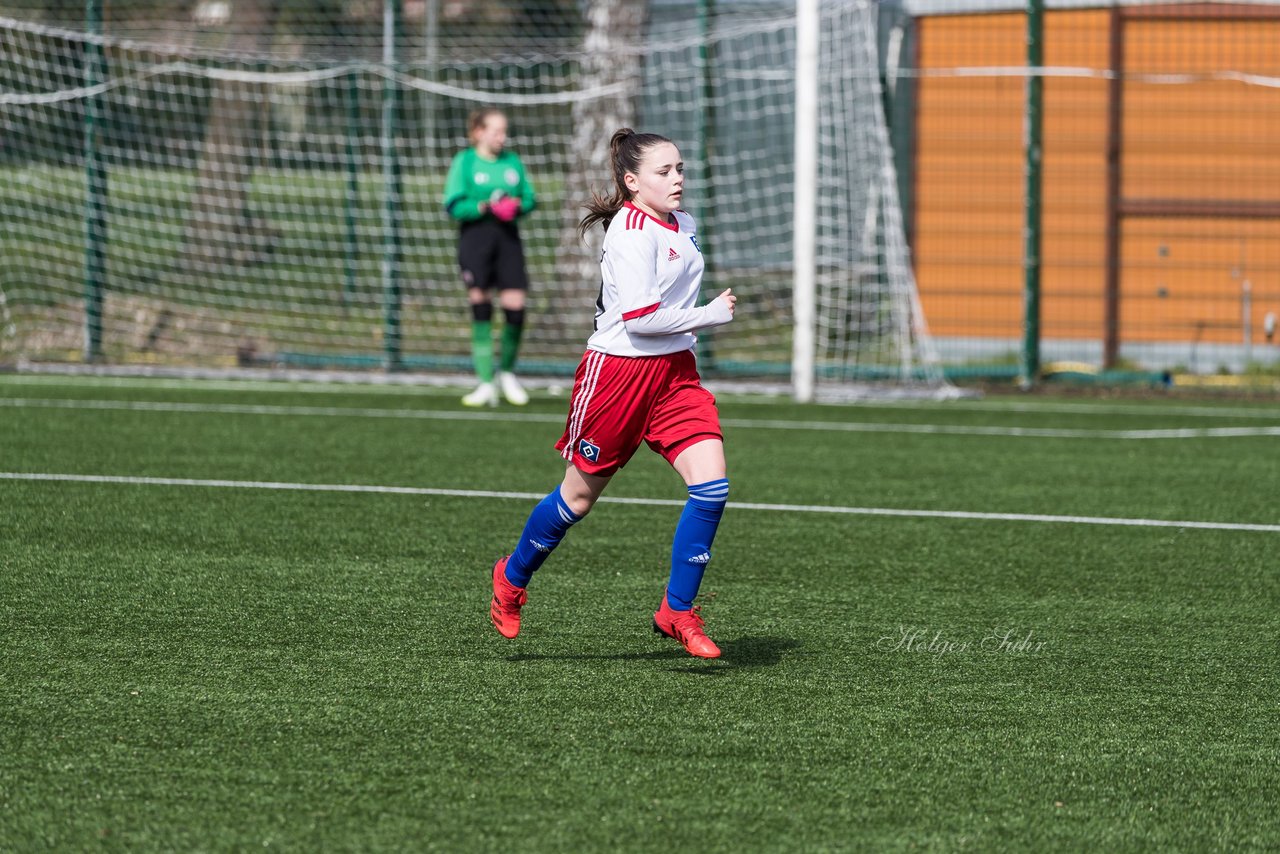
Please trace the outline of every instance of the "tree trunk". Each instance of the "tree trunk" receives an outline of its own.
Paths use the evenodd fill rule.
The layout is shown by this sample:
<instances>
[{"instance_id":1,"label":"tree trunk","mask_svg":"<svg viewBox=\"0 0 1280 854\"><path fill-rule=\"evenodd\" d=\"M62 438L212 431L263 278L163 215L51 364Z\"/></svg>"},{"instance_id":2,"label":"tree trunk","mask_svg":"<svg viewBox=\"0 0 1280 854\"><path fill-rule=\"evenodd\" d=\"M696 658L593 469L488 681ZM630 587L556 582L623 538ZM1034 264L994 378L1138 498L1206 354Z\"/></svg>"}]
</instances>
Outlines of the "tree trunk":
<instances>
[{"instance_id":1,"label":"tree trunk","mask_svg":"<svg viewBox=\"0 0 1280 854\"><path fill-rule=\"evenodd\" d=\"M566 178L561 235L557 255L555 295L547 323L563 323L562 336L579 339L590 330L594 302L600 286L599 249L603 236L598 228L584 240L579 238L577 228L593 189L603 195L612 195L613 181L608 142L615 129L635 125L636 101L642 86L642 57L638 52L648 11L648 0L590 0L585 45L586 58L581 69L581 88L584 92L618 84L619 91L573 104L573 141L570 148L572 158Z\"/></svg>"},{"instance_id":2,"label":"tree trunk","mask_svg":"<svg viewBox=\"0 0 1280 854\"><path fill-rule=\"evenodd\" d=\"M201 264L257 264L269 256L278 235L268 222L256 216L248 203L255 165L262 159L266 148L262 134L267 122L268 103L261 84L222 80L214 82L186 234L187 259ZM229 49L239 56L254 57L269 54L282 0L236 0Z\"/></svg>"}]
</instances>

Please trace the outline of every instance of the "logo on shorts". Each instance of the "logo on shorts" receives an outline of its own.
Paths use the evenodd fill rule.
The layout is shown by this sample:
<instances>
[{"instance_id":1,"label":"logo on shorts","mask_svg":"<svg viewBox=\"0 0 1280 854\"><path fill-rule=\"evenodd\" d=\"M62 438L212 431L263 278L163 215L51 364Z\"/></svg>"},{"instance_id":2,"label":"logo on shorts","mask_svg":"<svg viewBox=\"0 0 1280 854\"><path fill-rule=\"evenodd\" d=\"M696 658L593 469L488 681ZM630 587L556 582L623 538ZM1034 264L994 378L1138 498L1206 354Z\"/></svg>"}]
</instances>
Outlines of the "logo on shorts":
<instances>
[{"instance_id":1,"label":"logo on shorts","mask_svg":"<svg viewBox=\"0 0 1280 854\"><path fill-rule=\"evenodd\" d=\"M588 440L584 439L579 442L578 450L579 454L590 462L597 462L600 452L600 448Z\"/></svg>"}]
</instances>

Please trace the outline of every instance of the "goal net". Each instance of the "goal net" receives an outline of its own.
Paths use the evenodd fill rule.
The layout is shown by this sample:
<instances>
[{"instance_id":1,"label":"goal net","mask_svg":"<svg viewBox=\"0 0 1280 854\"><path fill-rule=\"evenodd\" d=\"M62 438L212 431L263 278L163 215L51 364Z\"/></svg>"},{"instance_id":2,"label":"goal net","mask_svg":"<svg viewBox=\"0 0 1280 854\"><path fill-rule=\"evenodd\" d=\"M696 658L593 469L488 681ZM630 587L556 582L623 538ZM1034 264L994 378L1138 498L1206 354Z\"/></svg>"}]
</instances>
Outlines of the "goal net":
<instances>
[{"instance_id":1,"label":"goal net","mask_svg":"<svg viewBox=\"0 0 1280 854\"><path fill-rule=\"evenodd\" d=\"M440 205L450 158L466 144L465 117L479 106L499 106L510 118L509 144L522 158L538 193L538 209L521 221L532 289L519 371L529 377L563 377L572 371L593 322L599 235L580 241L574 229L590 191L608 189L607 136L620 125L663 133L678 142L686 163L686 204L699 220L709 297L730 286L741 296L736 322L699 340L700 366L708 380L790 388L796 281L811 281L817 307L809 335L820 397L867 389L946 391L919 307L901 220L877 59L877 5L847 0L821 2L814 264L797 275L793 261L796 150L796 15L792 2L697 3L687 0L498 3L480 17L465 3L168 2L109 3L105 20L40 20L0 8L0 364L391 369L449 376L469 371L469 311L455 261L457 231Z\"/></svg>"}]
</instances>

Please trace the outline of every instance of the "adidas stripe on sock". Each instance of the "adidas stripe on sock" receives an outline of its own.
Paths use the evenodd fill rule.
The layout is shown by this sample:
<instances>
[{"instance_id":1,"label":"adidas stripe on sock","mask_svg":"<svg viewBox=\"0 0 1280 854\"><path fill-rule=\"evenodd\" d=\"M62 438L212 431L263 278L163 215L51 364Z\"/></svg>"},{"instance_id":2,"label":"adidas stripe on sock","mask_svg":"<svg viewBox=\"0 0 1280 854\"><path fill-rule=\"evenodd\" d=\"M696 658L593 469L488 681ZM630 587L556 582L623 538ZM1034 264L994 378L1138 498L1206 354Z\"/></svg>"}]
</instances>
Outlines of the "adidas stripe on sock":
<instances>
[{"instance_id":1,"label":"adidas stripe on sock","mask_svg":"<svg viewBox=\"0 0 1280 854\"><path fill-rule=\"evenodd\" d=\"M676 529L671 552L671 571L666 594L668 605L675 610L689 610L692 606L711 556L711 547L726 504L729 490L729 482L727 477L688 486L689 496Z\"/></svg>"}]
</instances>

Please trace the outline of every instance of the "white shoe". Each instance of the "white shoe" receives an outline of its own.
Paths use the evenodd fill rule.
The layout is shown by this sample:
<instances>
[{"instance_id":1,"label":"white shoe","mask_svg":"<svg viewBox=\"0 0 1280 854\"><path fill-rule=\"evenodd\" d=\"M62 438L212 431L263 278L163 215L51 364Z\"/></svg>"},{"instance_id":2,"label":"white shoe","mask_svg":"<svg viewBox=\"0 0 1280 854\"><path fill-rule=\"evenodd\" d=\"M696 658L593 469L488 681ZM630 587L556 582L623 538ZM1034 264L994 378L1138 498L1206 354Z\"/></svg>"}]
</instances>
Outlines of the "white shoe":
<instances>
[{"instance_id":1,"label":"white shoe","mask_svg":"<svg viewBox=\"0 0 1280 854\"><path fill-rule=\"evenodd\" d=\"M499 372L498 379L503 396L510 404L518 406L526 405L529 400L528 394L512 372Z\"/></svg>"},{"instance_id":2,"label":"white shoe","mask_svg":"<svg viewBox=\"0 0 1280 854\"><path fill-rule=\"evenodd\" d=\"M491 406L496 407L498 403L498 397L497 390L493 382L481 382L474 390L463 397L461 402L466 406L473 407Z\"/></svg>"}]
</instances>

